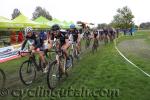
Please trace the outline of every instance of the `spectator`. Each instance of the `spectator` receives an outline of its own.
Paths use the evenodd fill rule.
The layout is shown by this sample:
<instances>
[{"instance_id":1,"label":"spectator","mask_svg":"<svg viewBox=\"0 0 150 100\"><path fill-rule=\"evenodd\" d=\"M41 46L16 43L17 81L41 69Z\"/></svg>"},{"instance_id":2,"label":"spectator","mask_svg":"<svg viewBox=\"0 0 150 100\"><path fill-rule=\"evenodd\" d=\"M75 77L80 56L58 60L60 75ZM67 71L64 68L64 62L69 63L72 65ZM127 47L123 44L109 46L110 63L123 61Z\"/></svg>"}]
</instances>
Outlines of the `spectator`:
<instances>
[{"instance_id":1,"label":"spectator","mask_svg":"<svg viewBox=\"0 0 150 100\"><path fill-rule=\"evenodd\" d=\"M12 31L10 37L10 42L11 44L15 44L16 42L16 32Z\"/></svg>"},{"instance_id":2,"label":"spectator","mask_svg":"<svg viewBox=\"0 0 150 100\"><path fill-rule=\"evenodd\" d=\"M132 31L133 33L133 29L131 28L130 28L130 33L131 37L133 34Z\"/></svg>"},{"instance_id":3,"label":"spectator","mask_svg":"<svg viewBox=\"0 0 150 100\"><path fill-rule=\"evenodd\" d=\"M18 43L22 43L24 39L23 33L20 31L18 34Z\"/></svg>"},{"instance_id":4,"label":"spectator","mask_svg":"<svg viewBox=\"0 0 150 100\"><path fill-rule=\"evenodd\" d=\"M124 35L126 35L127 30L125 29L123 29Z\"/></svg>"}]
</instances>

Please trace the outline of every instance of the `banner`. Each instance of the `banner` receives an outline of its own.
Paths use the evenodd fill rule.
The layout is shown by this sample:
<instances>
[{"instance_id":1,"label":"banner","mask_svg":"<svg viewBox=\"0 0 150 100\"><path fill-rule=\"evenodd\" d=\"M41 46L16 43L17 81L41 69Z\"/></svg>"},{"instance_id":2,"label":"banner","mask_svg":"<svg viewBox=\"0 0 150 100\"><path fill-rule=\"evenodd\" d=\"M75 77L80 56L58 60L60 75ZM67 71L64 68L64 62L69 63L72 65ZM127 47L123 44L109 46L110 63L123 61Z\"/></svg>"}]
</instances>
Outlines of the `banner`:
<instances>
[{"instance_id":1,"label":"banner","mask_svg":"<svg viewBox=\"0 0 150 100\"><path fill-rule=\"evenodd\" d=\"M10 60L20 57L18 56L18 52L21 48L21 45L19 44L20 45L15 45L2 48L0 48L0 63L5 62L9 60Z\"/></svg>"}]
</instances>

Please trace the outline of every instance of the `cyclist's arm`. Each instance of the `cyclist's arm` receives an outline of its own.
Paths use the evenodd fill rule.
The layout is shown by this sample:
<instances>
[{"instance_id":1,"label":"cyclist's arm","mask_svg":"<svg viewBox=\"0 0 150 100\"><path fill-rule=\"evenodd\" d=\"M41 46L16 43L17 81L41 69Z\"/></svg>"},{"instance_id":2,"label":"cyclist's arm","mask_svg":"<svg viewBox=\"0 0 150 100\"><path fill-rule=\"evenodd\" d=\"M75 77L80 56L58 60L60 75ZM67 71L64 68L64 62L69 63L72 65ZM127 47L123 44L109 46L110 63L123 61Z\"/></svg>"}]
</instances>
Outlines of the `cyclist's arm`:
<instances>
[{"instance_id":1,"label":"cyclist's arm","mask_svg":"<svg viewBox=\"0 0 150 100\"><path fill-rule=\"evenodd\" d=\"M53 47L54 35L51 35L51 38L49 40L49 45L48 49L51 49Z\"/></svg>"},{"instance_id":2,"label":"cyclist's arm","mask_svg":"<svg viewBox=\"0 0 150 100\"><path fill-rule=\"evenodd\" d=\"M92 32L89 37L90 39L94 39L94 33Z\"/></svg>"},{"instance_id":3,"label":"cyclist's arm","mask_svg":"<svg viewBox=\"0 0 150 100\"><path fill-rule=\"evenodd\" d=\"M99 31L97 32L98 36L97 34L97 39L99 39L100 35Z\"/></svg>"},{"instance_id":4,"label":"cyclist's arm","mask_svg":"<svg viewBox=\"0 0 150 100\"><path fill-rule=\"evenodd\" d=\"M79 43L81 40L81 35L82 34L78 33L78 38L77 42Z\"/></svg>"},{"instance_id":5,"label":"cyclist's arm","mask_svg":"<svg viewBox=\"0 0 150 100\"><path fill-rule=\"evenodd\" d=\"M48 49L51 49L53 46L53 40L50 40L49 47Z\"/></svg>"},{"instance_id":6,"label":"cyclist's arm","mask_svg":"<svg viewBox=\"0 0 150 100\"><path fill-rule=\"evenodd\" d=\"M69 45L69 38L67 34L65 36L65 43Z\"/></svg>"},{"instance_id":7,"label":"cyclist's arm","mask_svg":"<svg viewBox=\"0 0 150 100\"><path fill-rule=\"evenodd\" d=\"M25 39L21 47L21 50L23 50L28 40L29 39Z\"/></svg>"}]
</instances>

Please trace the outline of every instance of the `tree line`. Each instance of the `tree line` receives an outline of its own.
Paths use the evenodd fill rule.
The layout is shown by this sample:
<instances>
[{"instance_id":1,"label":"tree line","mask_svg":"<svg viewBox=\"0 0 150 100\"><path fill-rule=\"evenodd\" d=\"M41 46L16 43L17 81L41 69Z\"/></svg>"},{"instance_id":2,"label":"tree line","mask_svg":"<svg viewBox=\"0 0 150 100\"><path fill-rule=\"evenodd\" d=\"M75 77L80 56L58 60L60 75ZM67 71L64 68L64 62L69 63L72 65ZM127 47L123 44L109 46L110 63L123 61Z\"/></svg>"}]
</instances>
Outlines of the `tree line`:
<instances>
[{"instance_id":1,"label":"tree line","mask_svg":"<svg viewBox=\"0 0 150 100\"><path fill-rule=\"evenodd\" d=\"M134 20L133 22L134 16L130 8L126 6L122 8L118 8L116 12L117 12L117 14L113 16L113 21L112 19L111 23L108 24L104 23L98 24L97 28L98 27L99 28L108 27L110 26L115 28L124 29L128 29L134 26L135 28L150 29L150 22L144 22L139 25L140 26L135 25ZM33 20L39 17L40 16L42 16L48 19L48 20L52 20L52 16L50 14L46 9L39 6L38 5L35 9L35 11L31 14L33 15L32 18ZM14 8L12 15L12 19L14 19L21 14L20 10L16 8L15 10ZM79 20L78 22L80 22Z\"/></svg>"},{"instance_id":2,"label":"tree line","mask_svg":"<svg viewBox=\"0 0 150 100\"><path fill-rule=\"evenodd\" d=\"M42 16L48 19L48 20L52 20L52 16L50 14L46 9L39 6L37 6L35 10L32 14L32 18L33 20L41 16ZM13 10L12 17L12 19L14 19L21 14L20 10L16 8Z\"/></svg>"}]
</instances>

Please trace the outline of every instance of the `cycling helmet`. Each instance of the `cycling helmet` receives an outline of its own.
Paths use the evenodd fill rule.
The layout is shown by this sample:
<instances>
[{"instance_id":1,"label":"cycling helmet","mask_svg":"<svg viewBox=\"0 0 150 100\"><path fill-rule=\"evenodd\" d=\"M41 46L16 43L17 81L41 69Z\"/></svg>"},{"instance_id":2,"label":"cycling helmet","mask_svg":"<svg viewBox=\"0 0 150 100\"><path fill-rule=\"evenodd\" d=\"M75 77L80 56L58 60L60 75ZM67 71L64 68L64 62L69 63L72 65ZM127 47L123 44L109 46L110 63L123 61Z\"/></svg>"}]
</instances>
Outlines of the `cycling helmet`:
<instances>
[{"instance_id":1,"label":"cycling helmet","mask_svg":"<svg viewBox=\"0 0 150 100\"><path fill-rule=\"evenodd\" d=\"M72 29L76 28L74 24L71 24L70 27Z\"/></svg>"},{"instance_id":2,"label":"cycling helmet","mask_svg":"<svg viewBox=\"0 0 150 100\"><path fill-rule=\"evenodd\" d=\"M57 24L56 24L52 26L52 31L55 31L60 30L60 26Z\"/></svg>"},{"instance_id":3,"label":"cycling helmet","mask_svg":"<svg viewBox=\"0 0 150 100\"><path fill-rule=\"evenodd\" d=\"M26 27L24 31L25 31L25 35L27 35L28 32L32 32L33 28L32 30L32 27Z\"/></svg>"}]
</instances>

